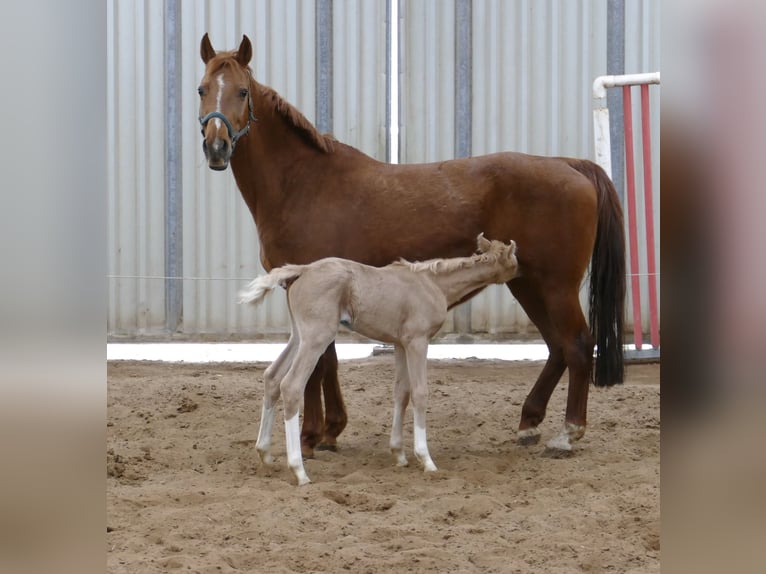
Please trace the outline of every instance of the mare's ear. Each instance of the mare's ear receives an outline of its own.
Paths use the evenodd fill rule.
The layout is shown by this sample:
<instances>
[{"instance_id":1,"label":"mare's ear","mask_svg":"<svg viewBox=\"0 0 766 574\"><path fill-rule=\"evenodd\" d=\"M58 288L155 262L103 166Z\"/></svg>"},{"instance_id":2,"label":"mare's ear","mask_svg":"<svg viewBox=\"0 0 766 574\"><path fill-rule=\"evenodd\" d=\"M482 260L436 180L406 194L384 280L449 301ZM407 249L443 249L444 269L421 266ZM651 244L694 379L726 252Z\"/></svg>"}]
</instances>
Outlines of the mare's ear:
<instances>
[{"instance_id":1,"label":"mare's ear","mask_svg":"<svg viewBox=\"0 0 766 574\"><path fill-rule=\"evenodd\" d=\"M200 49L200 53L203 63L207 64L216 54L215 50L214 50L210 41L208 33L205 33L201 40Z\"/></svg>"},{"instance_id":2,"label":"mare's ear","mask_svg":"<svg viewBox=\"0 0 766 574\"><path fill-rule=\"evenodd\" d=\"M236 58L239 64L243 67L247 67L252 57L252 47L251 42L247 35L243 35L243 37L237 52Z\"/></svg>"},{"instance_id":3,"label":"mare's ear","mask_svg":"<svg viewBox=\"0 0 766 574\"><path fill-rule=\"evenodd\" d=\"M480 252L485 253L490 249L491 245L491 241L485 238L483 232L477 236L477 247Z\"/></svg>"}]
</instances>

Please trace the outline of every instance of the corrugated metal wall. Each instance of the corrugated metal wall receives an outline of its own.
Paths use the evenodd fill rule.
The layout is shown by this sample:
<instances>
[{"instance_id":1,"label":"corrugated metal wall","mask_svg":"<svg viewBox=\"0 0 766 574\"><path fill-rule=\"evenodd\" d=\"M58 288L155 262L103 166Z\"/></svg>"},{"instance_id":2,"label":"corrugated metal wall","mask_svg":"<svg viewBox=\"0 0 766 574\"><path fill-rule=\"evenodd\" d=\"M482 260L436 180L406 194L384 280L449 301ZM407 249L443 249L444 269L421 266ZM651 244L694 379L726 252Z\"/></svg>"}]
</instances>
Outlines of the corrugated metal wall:
<instances>
[{"instance_id":1,"label":"corrugated metal wall","mask_svg":"<svg viewBox=\"0 0 766 574\"><path fill-rule=\"evenodd\" d=\"M253 40L254 54L251 64L258 81L270 85L314 122L317 116L316 13L319 0L207 1L180 2L181 184L183 195L183 319L179 329L186 335L229 336L287 333L289 328L283 294L272 295L267 304L254 310L236 305L236 293L246 280L259 273L257 233L229 171L212 173L205 165L197 120L197 84L204 70L199 55L199 39L207 31L216 49L235 49L244 33ZM594 77L605 73L606 1L547 0L476 0L472 1L472 155L507 149L547 155L593 157L590 87ZM161 335L165 332L164 189L164 41L163 3L109 1L110 158L109 239L110 301L108 331L111 336ZM433 161L455 157L455 13L457 0L399 1L400 51L400 162ZM336 137L379 159L386 159L386 0L334 0L332 6L332 131ZM659 0L628 4L626 39L626 72L659 70ZM505 287L493 287L470 302L470 332L523 332L533 327ZM444 331L455 329L451 317ZM653 125L660 125L658 110Z\"/></svg>"},{"instance_id":2,"label":"corrugated metal wall","mask_svg":"<svg viewBox=\"0 0 766 574\"><path fill-rule=\"evenodd\" d=\"M108 128L108 247L109 297L108 328L110 334L142 335L160 332L164 329L164 127L163 3L145 0L133 2L108 2L108 9Z\"/></svg>"}]
</instances>

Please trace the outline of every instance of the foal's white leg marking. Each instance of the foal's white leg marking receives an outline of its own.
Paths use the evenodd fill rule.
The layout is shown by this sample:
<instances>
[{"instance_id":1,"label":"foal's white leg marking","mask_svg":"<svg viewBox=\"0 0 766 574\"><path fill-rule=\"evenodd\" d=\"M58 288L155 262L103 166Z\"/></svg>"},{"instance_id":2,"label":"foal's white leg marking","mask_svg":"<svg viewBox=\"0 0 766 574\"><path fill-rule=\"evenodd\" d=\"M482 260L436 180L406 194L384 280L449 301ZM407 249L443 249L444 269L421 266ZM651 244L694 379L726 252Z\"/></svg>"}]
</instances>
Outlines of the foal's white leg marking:
<instances>
[{"instance_id":1,"label":"foal's white leg marking","mask_svg":"<svg viewBox=\"0 0 766 574\"><path fill-rule=\"evenodd\" d=\"M262 462L267 465L273 464L273 458L270 451L273 426L276 414L276 406L266 397L264 397L258 437L256 444L256 449Z\"/></svg>"},{"instance_id":2,"label":"foal's white leg marking","mask_svg":"<svg viewBox=\"0 0 766 574\"><path fill-rule=\"evenodd\" d=\"M288 465L296 476L299 486L307 484L311 482L304 469L300 443L300 436L299 415L297 413L289 419L285 419L285 431L287 451Z\"/></svg>"},{"instance_id":3,"label":"foal's white leg marking","mask_svg":"<svg viewBox=\"0 0 766 574\"><path fill-rule=\"evenodd\" d=\"M585 426L576 425L566 422L559 434L548 442L546 446L550 449L565 451L571 451L572 447L571 442L578 440L584 435L585 430Z\"/></svg>"},{"instance_id":4,"label":"foal's white leg marking","mask_svg":"<svg viewBox=\"0 0 766 574\"><path fill-rule=\"evenodd\" d=\"M427 356L428 340L416 340L411 342L406 349L407 364L409 376L410 388L414 414L414 451L417 458L423 465L426 472L436 471L437 469L429 454L426 439L426 416L428 391L427 386Z\"/></svg>"},{"instance_id":5,"label":"foal's white leg marking","mask_svg":"<svg viewBox=\"0 0 766 574\"><path fill-rule=\"evenodd\" d=\"M222 72L216 78L216 82L218 86L218 91L216 95L216 112L221 112L221 104L223 89L225 84ZM213 118L214 123L216 130L220 129L222 124L220 118Z\"/></svg>"},{"instance_id":6,"label":"foal's white leg marking","mask_svg":"<svg viewBox=\"0 0 766 574\"><path fill-rule=\"evenodd\" d=\"M420 412L420 409L415 409L414 442L414 451L416 456L423 466L426 472L432 472L438 470L431 458L428 449L426 437L425 412Z\"/></svg>"}]
</instances>

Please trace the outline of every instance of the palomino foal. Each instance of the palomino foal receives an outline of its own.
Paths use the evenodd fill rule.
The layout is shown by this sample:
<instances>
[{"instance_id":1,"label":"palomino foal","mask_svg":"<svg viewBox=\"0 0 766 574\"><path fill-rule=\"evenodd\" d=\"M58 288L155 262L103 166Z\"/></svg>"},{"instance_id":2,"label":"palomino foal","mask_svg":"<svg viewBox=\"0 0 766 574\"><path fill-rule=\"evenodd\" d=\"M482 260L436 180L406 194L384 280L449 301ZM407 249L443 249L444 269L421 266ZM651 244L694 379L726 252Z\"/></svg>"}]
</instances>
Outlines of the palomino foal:
<instances>
[{"instance_id":1,"label":"palomino foal","mask_svg":"<svg viewBox=\"0 0 766 574\"><path fill-rule=\"evenodd\" d=\"M390 447L398 466L407 466L407 461L402 445L403 416L408 402L412 399L414 414L414 453L427 472L437 470L427 448L425 423L427 396L426 360L428 343L444 323L449 308L470 294L492 283L505 283L517 276L516 244L487 240L481 233L477 238L478 253L470 257L431 260L412 263L403 260L378 268L339 258L325 258L307 265L285 265L257 278L241 294L241 302L260 303L268 292L280 285L286 288L291 320L291 333L287 346L265 373L265 389L259 433L256 445L261 461L271 465L270 445L277 400L283 397L288 464L301 486L310 482L303 465L300 441L299 408L307 381L319 357L335 338L340 323L365 336L394 345L396 359L393 418Z\"/></svg>"}]
</instances>

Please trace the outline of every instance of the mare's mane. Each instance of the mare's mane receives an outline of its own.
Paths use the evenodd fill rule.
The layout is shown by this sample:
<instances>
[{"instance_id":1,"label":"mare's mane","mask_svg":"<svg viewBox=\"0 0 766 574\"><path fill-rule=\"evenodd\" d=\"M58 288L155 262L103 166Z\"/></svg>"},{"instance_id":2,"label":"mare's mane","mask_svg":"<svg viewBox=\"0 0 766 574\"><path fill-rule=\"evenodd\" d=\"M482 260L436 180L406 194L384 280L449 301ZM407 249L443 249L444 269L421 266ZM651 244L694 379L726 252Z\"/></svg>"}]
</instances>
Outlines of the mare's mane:
<instances>
[{"instance_id":1,"label":"mare's mane","mask_svg":"<svg viewBox=\"0 0 766 574\"><path fill-rule=\"evenodd\" d=\"M411 262L404 259L400 259L390 265L395 266L403 266L414 272L446 273L460 269L472 267L478 264L489 263L495 263L504 255L506 250L509 246L497 241L492 240L488 251L472 255L468 257L443 259L439 258L416 262Z\"/></svg>"},{"instance_id":2,"label":"mare's mane","mask_svg":"<svg viewBox=\"0 0 766 574\"><path fill-rule=\"evenodd\" d=\"M252 74L252 70L248 65L247 70L250 81L250 87L251 91L254 83L264 100L272 105L277 114L283 118L303 136L305 140L324 153L332 153L335 148L334 144L336 140L331 135L321 134L301 112L281 97L274 89L256 82ZM210 61L208 65L211 75L226 66L240 66L236 59L237 51L218 52Z\"/></svg>"}]
</instances>

